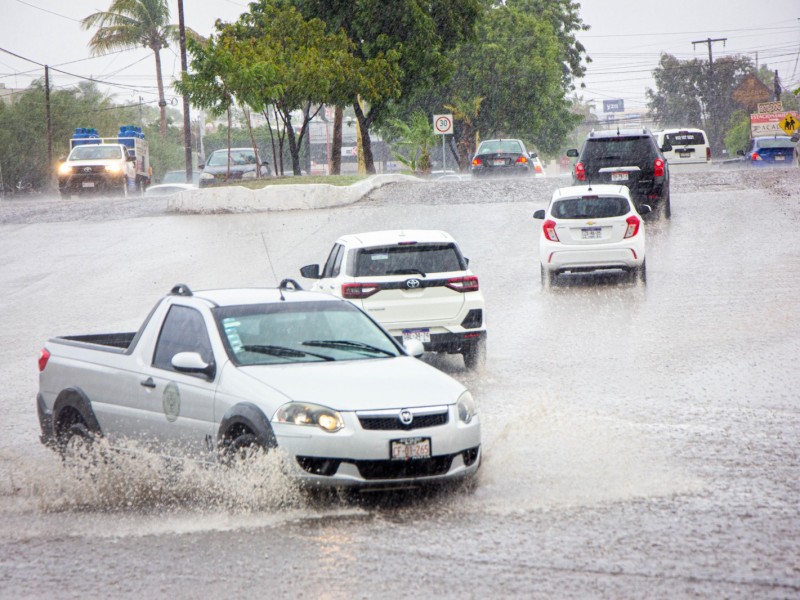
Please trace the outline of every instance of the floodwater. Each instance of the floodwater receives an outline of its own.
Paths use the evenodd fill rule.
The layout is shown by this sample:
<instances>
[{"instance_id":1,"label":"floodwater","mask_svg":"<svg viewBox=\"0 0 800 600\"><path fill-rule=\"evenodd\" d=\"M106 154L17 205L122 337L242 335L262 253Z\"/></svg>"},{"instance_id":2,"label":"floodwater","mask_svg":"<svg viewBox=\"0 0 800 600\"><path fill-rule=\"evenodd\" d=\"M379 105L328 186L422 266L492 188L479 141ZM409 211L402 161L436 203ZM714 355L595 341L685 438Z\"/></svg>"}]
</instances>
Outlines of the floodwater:
<instances>
[{"instance_id":1,"label":"floodwater","mask_svg":"<svg viewBox=\"0 0 800 600\"><path fill-rule=\"evenodd\" d=\"M330 210L211 215L166 215L163 201L18 199L0 201L0 374L4 383L0 440L0 597L65 598L90 595L120 598L162 597L391 598L423 596L449 598L795 598L800 596L800 425L798 357L800 353L800 199L795 172L673 172L672 220L648 223L647 285L630 284L614 276L581 275L545 292L540 288L535 211L564 179L403 183L384 187L354 206ZM37 352L50 335L134 330L158 298L179 282L194 288L271 285L285 277L299 278L299 266L324 261L335 238L343 233L404 227L444 229L459 241L488 301L489 359L483 372L467 373L459 356L424 358L470 387L480 406L485 459L474 485L432 493L307 496L281 478L277 455L236 470L164 464L156 457L91 462L86 470L69 470L39 444L35 405Z\"/></svg>"}]
</instances>

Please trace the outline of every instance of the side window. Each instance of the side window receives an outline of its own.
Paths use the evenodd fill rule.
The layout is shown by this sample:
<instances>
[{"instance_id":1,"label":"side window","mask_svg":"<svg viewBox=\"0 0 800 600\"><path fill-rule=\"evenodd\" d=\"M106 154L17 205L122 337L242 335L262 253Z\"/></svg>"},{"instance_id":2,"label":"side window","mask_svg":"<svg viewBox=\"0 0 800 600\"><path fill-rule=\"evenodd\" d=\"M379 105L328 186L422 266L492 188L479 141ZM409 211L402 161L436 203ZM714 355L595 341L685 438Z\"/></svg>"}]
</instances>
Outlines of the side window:
<instances>
[{"instance_id":1,"label":"side window","mask_svg":"<svg viewBox=\"0 0 800 600\"><path fill-rule=\"evenodd\" d=\"M153 358L153 367L174 371L171 361L174 355L181 352L196 352L200 354L204 361L208 363L212 362L213 355L205 323L200 313L196 310L185 306L173 305L169 310L161 329Z\"/></svg>"},{"instance_id":2,"label":"side window","mask_svg":"<svg viewBox=\"0 0 800 600\"><path fill-rule=\"evenodd\" d=\"M327 278L334 277L338 275L343 253L343 246L340 244L335 244L327 260L322 273L322 278Z\"/></svg>"}]
</instances>

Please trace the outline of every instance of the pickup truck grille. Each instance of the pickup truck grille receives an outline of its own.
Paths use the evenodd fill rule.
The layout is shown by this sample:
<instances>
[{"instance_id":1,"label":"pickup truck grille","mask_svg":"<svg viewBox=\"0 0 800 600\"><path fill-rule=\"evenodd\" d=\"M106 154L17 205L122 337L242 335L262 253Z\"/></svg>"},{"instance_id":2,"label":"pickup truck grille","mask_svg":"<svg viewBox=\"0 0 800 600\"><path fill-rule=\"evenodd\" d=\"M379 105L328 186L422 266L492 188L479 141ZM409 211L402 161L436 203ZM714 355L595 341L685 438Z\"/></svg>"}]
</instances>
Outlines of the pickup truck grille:
<instances>
[{"instance_id":1,"label":"pickup truck grille","mask_svg":"<svg viewBox=\"0 0 800 600\"><path fill-rule=\"evenodd\" d=\"M70 168L70 173L74 175L81 175L102 174L106 173L106 169L104 165L84 165L80 166L74 166Z\"/></svg>"}]
</instances>

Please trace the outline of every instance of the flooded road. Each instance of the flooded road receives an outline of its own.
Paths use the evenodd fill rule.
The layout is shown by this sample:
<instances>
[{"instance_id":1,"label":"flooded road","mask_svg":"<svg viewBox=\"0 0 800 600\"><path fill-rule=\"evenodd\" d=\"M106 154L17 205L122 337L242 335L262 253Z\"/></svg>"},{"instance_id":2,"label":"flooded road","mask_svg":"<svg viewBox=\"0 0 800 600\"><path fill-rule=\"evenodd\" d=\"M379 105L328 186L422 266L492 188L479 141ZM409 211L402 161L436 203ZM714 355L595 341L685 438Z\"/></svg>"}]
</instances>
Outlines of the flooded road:
<instances>
[{"instance_id":1,"label":"flooded road","mask_svg":"<svg viewBox=\"0 0 800 600\"><path fill-rule=\"evenodd\" d=\"M648 223L648 282L644 288L612 276L578 276L546 292L540 288L535 210L543 207L562 179L392 184L351 207L327 210L215 215L166 215L163 202L20 200L0 201L0 374L3 380L3 417L0 421L0 597L67 598L79 596L209 598L245 596L308 598L440 597L601 598L794 598L800 596L800 373L795 364L800 352L800 194L794 172L673 172L672 220ZM36 354L49 336L136 329L155 301L179 281L195 288L272 285L284 277L299 278L299 266L323 262L334 239L345 233L405 227L445 229L460 242L487 300L489 355L485 371L467 373L459 356L425 358L472 389L483 422L484 462L474 487L435 494L390 494L365 498L307 498L282 480L268 461L253 472L230 473L188 465L165 473L156 460L115 461L77 479L38 443Z\"/></svg>"}]
</instances>

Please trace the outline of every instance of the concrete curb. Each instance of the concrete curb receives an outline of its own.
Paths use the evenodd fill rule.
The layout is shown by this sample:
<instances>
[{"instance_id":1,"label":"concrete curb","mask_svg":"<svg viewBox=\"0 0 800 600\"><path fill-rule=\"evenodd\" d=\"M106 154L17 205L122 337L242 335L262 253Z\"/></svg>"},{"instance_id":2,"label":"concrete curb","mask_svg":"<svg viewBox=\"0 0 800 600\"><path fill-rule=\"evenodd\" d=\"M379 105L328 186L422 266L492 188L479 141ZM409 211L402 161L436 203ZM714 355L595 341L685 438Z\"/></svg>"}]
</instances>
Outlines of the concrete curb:
<instances>
[{"instance_id":1,"label":"concrete curb","mask_svg":"<svg viewBox=\"0 0 800 600\"><path fill-rule=\"evenodd\" d=\"M363 198L373 190L387 184L402 181L423 181L417 177L397 174L385 174L370 177L349 186L337 186L328 184L278 185L271 185L255 190L239 186L230 186L189 190L170 195L166 211L187 214L231 213L312 209L327 208L351 204Z\"/></svg>"}]
</instances>

